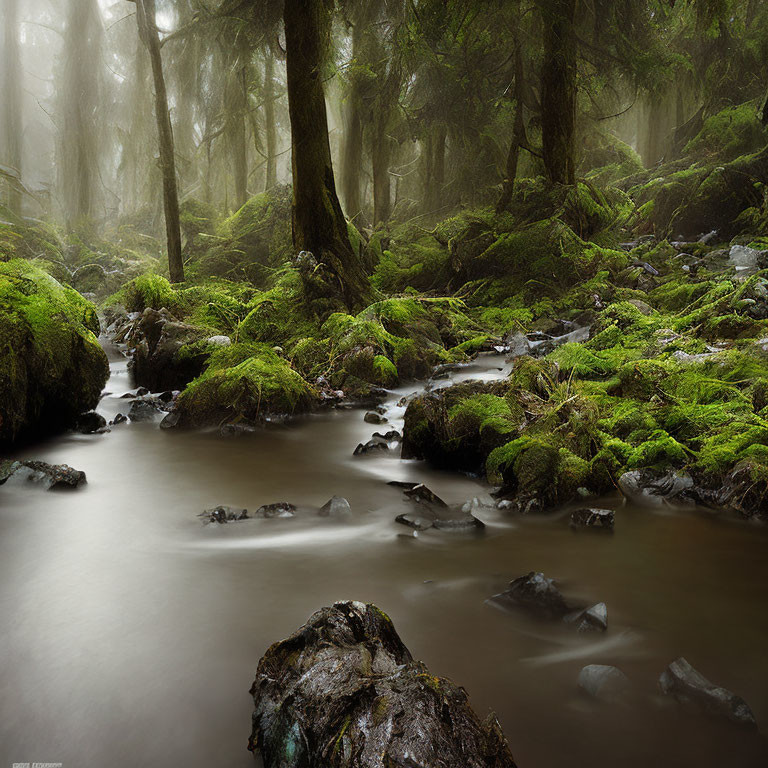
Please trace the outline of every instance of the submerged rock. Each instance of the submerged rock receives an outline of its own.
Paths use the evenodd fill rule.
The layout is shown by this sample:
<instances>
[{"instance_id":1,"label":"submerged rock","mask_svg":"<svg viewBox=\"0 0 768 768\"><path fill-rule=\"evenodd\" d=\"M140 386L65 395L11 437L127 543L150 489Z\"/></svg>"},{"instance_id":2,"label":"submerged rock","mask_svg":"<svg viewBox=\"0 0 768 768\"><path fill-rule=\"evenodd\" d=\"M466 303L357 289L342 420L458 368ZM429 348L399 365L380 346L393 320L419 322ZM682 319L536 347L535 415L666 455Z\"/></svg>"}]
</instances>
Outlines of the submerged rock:
<instances>
[{"instance_id":1,"label":"submerged rock","mask_svg":"<svg viewBox=\"0 0 768 768\"><path fill-rule=\"evenodd\" d=\"M241 508L235 508L227 506L218 506L214 508L206 510L199 516L204 518L206 523L216 523L223 524L234 521L244 520L248 518L248 510Z\"/></svg>"},{"instance_id":2,"label":"submerged rock","mask_svg":"<svg viewBox=\"0 0 768 768\"><path fill-rule=\"evenodd\" d=\"M503 608L516 607L522 608L542 618L563 618L570 610L569 606L559 589L555 586L554 579L548 578L542 573L533 571L510 582L509 587L505 592L493 596L490 601Z\"/></svg>"},{"instance_id":3,"label":"submerged rock","mask_svg":"<svg viewBox=\"0 0 768 768\"><path fill-rule=\"evenodd\" d=\"M592 664L582 668L578 677L578 685L580 689L593 698L599 699L610 702L619 698L629 690L630 682L624 673L615 666Z\"/></svg>"},{"instance_id":4,"label":"submerged rock","mask_svg":"<svg viewBox=\"0 0 768 768\"><path fill-rule=\"evenodd\" d=\"M419 484L411 488L404 490L404 494L417 503L432 505L443 508L448 508L447 504L424 484Z\"/></svg>"},{"instance_id":5,"label":"submerged rock","mask_svg":"<svg viewBox=\"0 0 768 768\"><path fill-rule=\"evenodd\" d=\"M352 454L356 456L383 451L389 451L389 441L382 437L374 437L366 443L359 443Z\"/></svg>"},{"instance_id":6,"label":"submerged rock","mask_svg":"<svg viewBox=\"0 0 768 768\"><path fill-rule=\"evenodd\" d=\"M601 602L583 610L567 615L564 620L568 623L575 625L578 632L598 631L603 632L608 629L607 608L606 604Z\"/></svg>"},{"instance_id":7,"label":"submerged rock","mask_svg":"<svg viewBox=\"0 0 768 768\"><path fill-rule=\"evenodd\" d=\"M384 416L374 411L368 411L364 417L364 422L377 425L387 423L388 419Z\"/></svg>"},{"instance_id":8,"label":"submerged rock","mask_svg":"<svg viewBox=\"0 0 768 768\"><path fill-rule=\"evenodd\" d=\"M335 495L325 503L319 510L318 514L322 517L330 517L339 518L352 516L351 506L346 498L340 497Z\"/></svg>"},{"instance_id":9,"label":"submerged rock","mask_svg":"<svg viewBox=\"0 0 768 768\"><path fill-rule=\"evenodd\" d=\"M131 404L128 414L128 418L132 421L152 421L160 411L154 399L143 397L134 400Z\"/></svg>"},{"instance_id":10,"label":"submerged rock","mask_svg":"<svg viewBox=\"0 0 768 768\"><path fill-rule=\"evenodd\" d=\"M66 464L52 465L42 461L29 460L23 461L0 462L0 485L6 481L19 482L31 482L40 485L46 489L63 488L76 488L87 481L85 472L74 469Z\"/></svg>"},{"instance_id":11,"label":"submerged rock","mask_svg":"<svg viewBox=\"0 0 768 768\"><path fill-rule=\"evenodd\" d=\"M83 434L90 434L107 431L107 422L103 416L94 411L89 411L78 416L75 426L75 430Z\"/></svg>"},{"instance_id":12,"label":"submerged rock","mask_svg":"<svg viewBox=\"0 0 768 768\"><path fill-rule=\"evenodd\" d=\"M664 504L689 504L694 501L693 492L694 483L689 475L673 471L659 473L652 470L643 469L626 472L619 477L619 486L623 494L637 503L647 506L658 506Z\"/></svg>"},{"instance_id":13,"label":"submerged rock","mask_svg":"<svg viewBox=\"0 0 768 768\"><path fill-rule=\"evenodd\" d=\"M255 518L287 518L294 517L296 513L296 506L287 502L278 502L260 506L255 513Z\"/></svg>"},{"instance_id":14,"label":"submerged rock","mask_svg":"<svg viewBox=\"0 0 768 768\"><path fill-rule=\"evenodd\" d=\"M710 714L723 717L737 724L756 729L756 722L753 712L744 700L727 689L714 685L690 665L682 656L671 663L659 678L659 685L664 694L673 696L681 704L702 710Z\"/></svg>"},{"instance_id":15,"label":"submerged rock","mask_svg":"<svg viewBox=\"0 0 768 768\"><path fill-rule=\"evenodd\" d=\"M576 528L592 528L613 530L615 519L615 512L611 510L592 508L584 508L575 510L571 513L570 522L571 527Z\"/></svg>"},{"instance_id":16,"label":"submerged rock","mask_svg":"<svg viewBox=\"0 0 768 768\"><path fill-rule=\"evenodd\" d=\"M288 638L271 646L259 663L251 691L255 706L249 749L261 753L265 768L304 768L314 766L365 768L432 766L460 766L464 768L514 768L515 764L496 717L491 716L482 724L471 708L465 691L448 680L432 676L423 664L414 660L387 616L373 605L356 602L342 602L316 612L302 628Z\"/></svg>"}]
</instances>

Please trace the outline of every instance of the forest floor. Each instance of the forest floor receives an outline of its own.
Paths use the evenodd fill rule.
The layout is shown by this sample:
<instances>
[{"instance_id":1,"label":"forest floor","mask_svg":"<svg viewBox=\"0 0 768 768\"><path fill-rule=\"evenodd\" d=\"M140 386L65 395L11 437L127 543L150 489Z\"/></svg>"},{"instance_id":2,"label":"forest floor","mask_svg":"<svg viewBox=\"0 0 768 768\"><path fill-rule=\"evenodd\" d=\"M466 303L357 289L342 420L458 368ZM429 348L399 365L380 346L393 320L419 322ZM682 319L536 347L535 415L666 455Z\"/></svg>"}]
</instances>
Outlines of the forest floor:
<instances>
[{"instance_id":1,"label":"forest floor","mask_svg":"<svg viewBox=\"0 0 768 768\"><path fill-rule=\"evenodd\" d=\"M467 384L413 398L406 413L403 454L449 468L486 475L520 511L544 510L620 487L731 510L748 517L768 517L768 231L766 150L750 153L754 139L735 114L711 119L680 161L645 171L630 150L616 141L606 161L573 187L553 187L540 179L521 179L505 212L478 206L429 224L421 216L372 231L349 226L350 240L371 276L377 300L354 312L318 312L306 295L301 267L294 259L290 238L290 190L282 187L252 198L241 210L222 220L206 205L188 200L183 210L187 283L171 285L164 276L160 247L145 220L122 221L107 233L62 234L50 223L13 220L0 227L0 287L8 336L17 339L0 372L15 408L2 425L4 442L69 423L96 404L105 364L93 356L96 302L107 334L130 350L136 384L167 395L146 405L170 411L163 426L244 430L271 420L352 401L375 404L387 389L410 380L432 378L487 351L504 351L515 360L511 374L501 382ZM44 376L55 348L58 383ZM64 324L69 331L67 345L56 340Z\"/></svg>"}]
</instances>

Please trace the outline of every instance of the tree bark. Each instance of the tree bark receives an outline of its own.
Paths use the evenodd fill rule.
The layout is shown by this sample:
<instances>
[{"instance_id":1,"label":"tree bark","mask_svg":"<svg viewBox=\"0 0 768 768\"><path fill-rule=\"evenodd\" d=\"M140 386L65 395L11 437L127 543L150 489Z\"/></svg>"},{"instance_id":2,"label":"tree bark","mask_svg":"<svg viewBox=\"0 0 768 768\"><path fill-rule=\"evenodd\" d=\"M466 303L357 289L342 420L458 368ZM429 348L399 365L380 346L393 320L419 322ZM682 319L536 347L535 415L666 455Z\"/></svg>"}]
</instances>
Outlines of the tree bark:
<instances>
[{"instance_id":1,"label":"tree bark","mask_svg":"<svg viewBox=\"0 0 768 768\"><path fill-rule=\"evenodd\" d=\"M7 0L4 18L4 52L3 75L3 113L2 130L5 141L3 149L3 160L17 172L20 182L22 173L22 91L19 43L18 0ZM22 204L21 188L14 184L9 184L7 197L8 207L17 216L21 214Z\"/></svg>"},{"instance_id":2,"label":"tree bark","mask_svg":"<svg viewBox=\"0 0 768 768\"><path fill-rule=\"evenodd\" d=\"M359 307L370 297L371 289L361 263L351 246L345 221L336 191L328 133L326 108L322 77L323 41L329 20L326 0L286 0L284 10L289 108L291 122L293 181L293 243L297 250L311 252L318 265L305 279L305 286L318 297L342 302L349 309Z\"/></svg>"},{"instance_id":3,"label":"tree bark","mask_svg":"<svg viewBox=\"0 0 768 768\"><path fill-rule=\"evenodd\" d=\"M235 209L239 210L247 202L248 159L246 141L246 111L247 107L245 67L240 67L233 77L229 102L231 113L229 117L230 124L228 134L235 189Z\"/></svg>"},{"instance_id":4,"label":"tree bark","mask_svg":"<svg viewBox=\"0 0 768 768\"><path fill-rule=\"evenodd\" d=\"M138 23L141 37L149 52L153 74L155 98L155 110L158 130L160 161L163 179L163 194L170 277L171 282L184 282L184 274L181 247L180 221L172 126L170 117L160 49L159 34L156 25L156 13L155 0L136 0Z\"/></svg>"},{"instance_id":5,"label":"tree bark","mask_svg":"<svg viewBox=\"0 0 768 768\"><path fill-rule=\"evenodd\" d=\"M445 178L445 151L447 136L447 127L440 123L429 127L424 149L426 157L425 172L424 205L427 213L436 212L442 205L442 194Z\"/></svg>"},{"instance_id":6,"label":"tree bark","mask_svg":"<svg viewBox=\"0 0 768 768\"><path fill-rule=\"evenodd\" d=\"M362 96L358 75L353 73L345 109L344 142L342 168L342 195L347 216L354 222L359 223L362 213L362 204L360 188L360 179L363 151L363 125L361 116ZM352 59L356 63L361 54L360 46L363 33L363 19L357 19L352 32Z\"/></svg>"},{"instance_id":7,"label":"tree bark","mask_svg":"<svg viewBox=\"0 0 768 768\"><path fill-rule=\"evenodd\" d=\"M576 101L576 41L574 29L576 0L544 0L542 7L544 31L544 58L541 77L542 89L542 135L543 157L548 176L553 183L575 184L574 138Z\"/></svg>"},{"instance_id":8,"label":"tree bark","mask_svg":"<svg viewBox=\"0 0 768 768\"><path fill-rule=\"evenodd\" d=\"M390 140L387 134L388 115L383 109L376 118L372 150L373 190L374 198L374 225L385 224L389 219L391 212L391 188L389 171L391 152Z\"/></svg>"},{"instance_id":9,"label":"tree bark","mask_svg":"<svg viewBox=\"0 0 768 768\"><path fill-rule=\"evenodd\" d=\"M503 212L510 204L514 189L514 185L517 175L520 149L527 143L526 138L524 111L524 71L522 55L522 47L518 40L516 44L515 57L515 97L516 103L513 127L513 133L507 160L505 176L501 195L496 207L497 214Z\"/></svg>"},{"instance_id":10,"label":"tree bark","mask_svg":"<svg viewBox=\"0 0 768 768\"><path fill-rule=\"evenodd\" d=\"M274 62L271 50L267 47L265 57L265 77L264 90L265 108L264 112L266 135L266 169L265 192L275 187L277 183L277 136L275 116Z\"/></svg>"}]
</instances>

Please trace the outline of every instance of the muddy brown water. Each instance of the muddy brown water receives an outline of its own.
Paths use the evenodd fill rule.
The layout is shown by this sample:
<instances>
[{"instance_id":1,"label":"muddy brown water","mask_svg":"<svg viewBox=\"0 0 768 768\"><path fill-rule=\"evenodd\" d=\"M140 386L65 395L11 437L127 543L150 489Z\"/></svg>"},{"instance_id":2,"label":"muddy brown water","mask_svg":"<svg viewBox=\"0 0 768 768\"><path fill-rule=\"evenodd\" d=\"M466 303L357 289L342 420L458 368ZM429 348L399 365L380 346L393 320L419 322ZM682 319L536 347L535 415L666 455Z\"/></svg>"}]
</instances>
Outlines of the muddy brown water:
<instances>
[{"instance_id":1,"label":"muddy brown water","mask_svg":"<svg viewBox=\"0 0 768 768\"><path fill-rule=\"evenodd\" d=\"M768 766L768 609L768 529L697 512L641 509L607 498L617 511L615 535L572 533L563 514L519 519L489 508L479 514L488 526L481 537L430 531L417 537L393 519L412 505L387 480L423 481L450 503L487 493L481 482L389 456L352 457L352 449L374 431L355 410L329 412L239 439L160 430L155 423L122 424L106 435L68 435L25 449L21 457L68 463L87 472L88 486L74 492L49 492L8 483L0 489L0 767L17 762L61 762L67 768L226 767L254 765L246 749L252 706L248 691L258 660L268 645L299 627L315 609L339 599L371 600L388 612L413 655L465 687L478 714L496 711L521 768L680 766L746 768ZM484 602L512 578L535 569L560 579L567 595L608 603L610 630L603 636L576 635L571 629L501 612ZM681 654L712 680L739 693L751 705L763 732L749 733L682 710L657 694L656 679L667 664ZM224 525L201 525L197 513L218 503L249 508L284 499L305 507L319 506L335 493L349 498L355 516L351 523L322 519L305 510L295 519L254 520ZM635 696L622 706L607 706L581 696L575 684L579 669L589 663L617 664L633 681ZM129 405L117 397L130 388L124 358L111 350L113 374L100 410L109 418ZM457 378L498 376L499 357L487 357ZM396 427L402 411L394 407L389 414Z\"/></svg>"}]
</instances>

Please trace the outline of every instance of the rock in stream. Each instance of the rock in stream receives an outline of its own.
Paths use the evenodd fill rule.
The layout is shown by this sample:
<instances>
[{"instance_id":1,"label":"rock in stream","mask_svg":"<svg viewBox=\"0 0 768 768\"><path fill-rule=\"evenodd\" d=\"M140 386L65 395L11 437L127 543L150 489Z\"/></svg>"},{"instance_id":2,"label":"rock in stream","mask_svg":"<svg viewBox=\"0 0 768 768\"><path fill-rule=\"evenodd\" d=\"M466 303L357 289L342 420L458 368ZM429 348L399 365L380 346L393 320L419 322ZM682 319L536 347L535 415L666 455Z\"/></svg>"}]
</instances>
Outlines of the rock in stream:
<instances>
[{"instance_id":1,"label":"rock in stream","mask_svg":"<svg viewBox=\"0 0 768 768\"><path fill-rule=\"evenodd\" d=\"M265 768L378 768L444 766L467 768L515 768L515 763L495 715L481 722L470 706L466 692L448 680L431 675L425 665L413 659L388 617L374 605L357 602L340 602L317 611L304 626L288 638L271 646L259 663L251 692L255 706L249 750L261 752Z\"/></svg>"}]
</instances>

